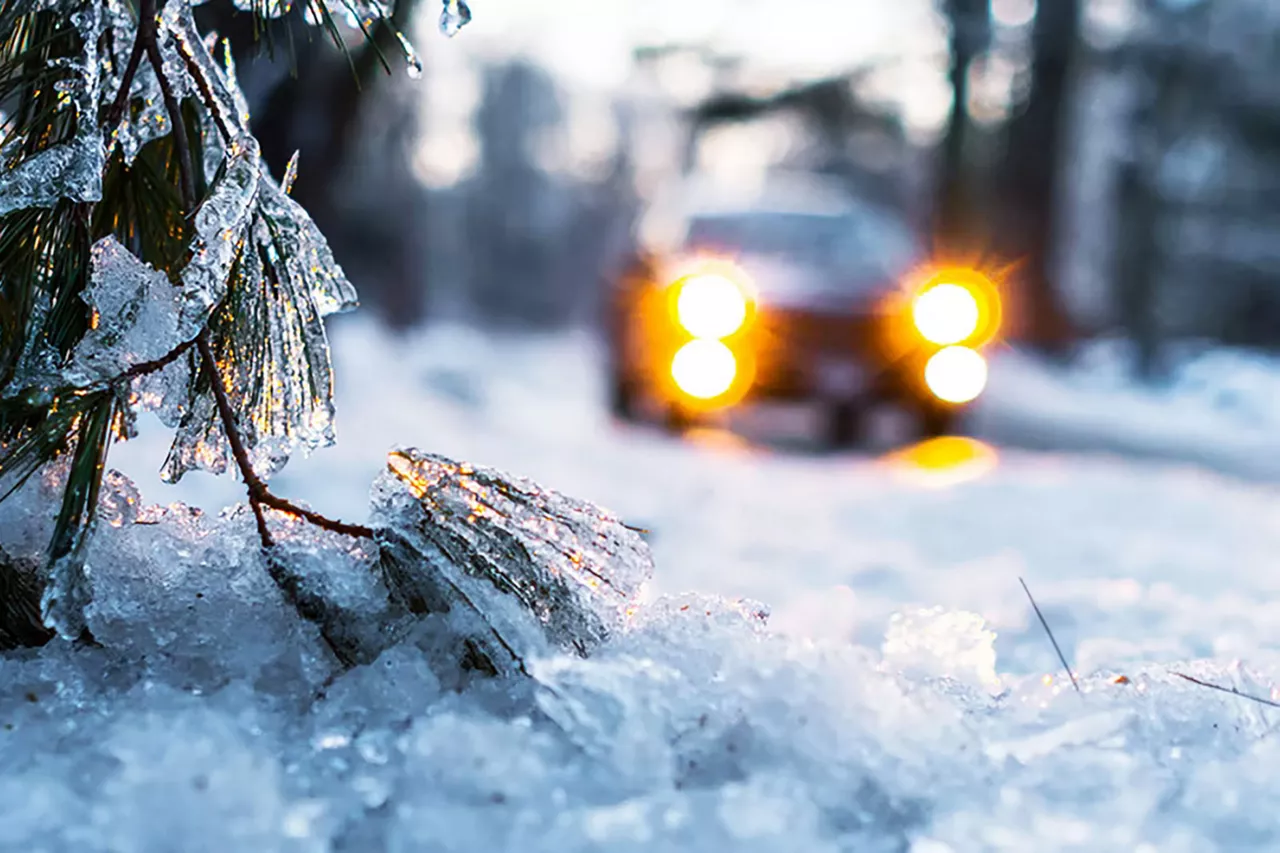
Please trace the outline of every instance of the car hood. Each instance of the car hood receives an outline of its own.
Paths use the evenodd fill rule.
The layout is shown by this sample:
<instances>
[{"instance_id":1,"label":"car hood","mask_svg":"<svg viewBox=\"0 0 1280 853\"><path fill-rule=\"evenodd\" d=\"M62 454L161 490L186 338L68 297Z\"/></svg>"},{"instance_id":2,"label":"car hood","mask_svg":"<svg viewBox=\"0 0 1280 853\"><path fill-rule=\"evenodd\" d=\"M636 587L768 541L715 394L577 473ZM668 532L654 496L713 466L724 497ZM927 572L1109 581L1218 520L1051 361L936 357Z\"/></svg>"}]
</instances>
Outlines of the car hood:
<instances>
[{"instance_id":1,"label":"car hood","mask_svg":"<svg viewBox=\"0 0 1280 853\"><path fill-rule=\"evenodd\" d=\"M872 312L881 298L892 285L891 279L882 273L837 271L776 256L744 255L736 258L736 264L745 273L760 307L787 310L808 310L821 313L859 315Z\"/></svg>"}]
</instances>

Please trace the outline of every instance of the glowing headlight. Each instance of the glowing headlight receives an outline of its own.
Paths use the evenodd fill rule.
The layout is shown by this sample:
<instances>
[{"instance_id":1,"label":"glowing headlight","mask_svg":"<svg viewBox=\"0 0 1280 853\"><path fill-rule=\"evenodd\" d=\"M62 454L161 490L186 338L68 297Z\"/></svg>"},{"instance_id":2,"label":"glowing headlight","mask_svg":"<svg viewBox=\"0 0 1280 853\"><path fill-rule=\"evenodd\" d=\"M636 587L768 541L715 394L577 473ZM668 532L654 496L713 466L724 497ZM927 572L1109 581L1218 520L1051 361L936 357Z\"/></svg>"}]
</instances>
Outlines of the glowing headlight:
<instances>
[{"instance_id":1,"label":"glowing headlight","mask_svg":"<svg viewBox=\"0 0 1280 853\"><path fill-rule=\"evenodd\" d=\"M687 332L698 338L722 338L731 335L740 329L746 320L748 308L747 299L739 286L726 277L716 274L699 274L686 279L680 286L676 306L678 320Z\"/></svg>"},{"instance_id":2,"label":"glowing headlight","mask_svg":"<svg viewBox=\"0 0 1280 853\"><path fill-rule=\"evenodd\" d=\"M710 400L727 392L732 386L738 371L737 360L729 348L719 341L699 339L687 343L675 353L670 368L673 379L680 390L694 399Z\"/></svg>"},{"instance_id":3,"label":"glowing headlight","mask_svg":"<svg viewBox=\"0 0 1280 853\"><path fill-rule=\"evenodd\" d=\"M975 349L959 346L949 346L934 354L926 364L924 372L925 382L932 393L941 400L955 404L967 403L977 398L985 388L988 372L986 360Z\"/></svg>"},{"instance_id":4,"label":"glowing headlight","mask_svg":"<svg viewBox=\"0 0 1280 853\"><path fill-rule=\"evenodd\" d=\"M981 321L982 310L977 298L969 288L954 283L941 283L928 288L915 297L912 307L913 320L918 331L924 338L932 343L943 346L958 343L967 339L977 332Z\"/></svg>"}]
</instances>

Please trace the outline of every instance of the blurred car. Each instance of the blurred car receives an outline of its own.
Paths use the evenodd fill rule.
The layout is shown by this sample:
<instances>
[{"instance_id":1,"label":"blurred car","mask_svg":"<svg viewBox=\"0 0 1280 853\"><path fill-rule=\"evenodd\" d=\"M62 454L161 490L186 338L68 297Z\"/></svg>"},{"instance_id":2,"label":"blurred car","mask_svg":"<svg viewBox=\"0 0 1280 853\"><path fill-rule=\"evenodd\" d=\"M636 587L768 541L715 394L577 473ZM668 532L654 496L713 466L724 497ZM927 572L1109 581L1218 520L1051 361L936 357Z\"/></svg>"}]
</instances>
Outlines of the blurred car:
<instances>
[{"instance_id":1,"label":"blurred car","mask_svg":"<svg viewBox=\"0 0 1280 853\"><path fill-rule=\"evenodd\" d=\"M834 448L858 443L869 409L890 402L914 414L923 435L934 436L954 431L958 415L984 391L988 368L981 348L993 339L999 326L1000 300L993 283L974 269L930 267L902 220L888 211L817 184L791 179L745 195L690 194L652 214L659 220L659 238L643 237L645 245L611 283L607 306L609 408L618 419L635 420L655 405L668 427L681 430L717 412L758 400L815 402L823 407L824 442Z\"/></svg>"}]
</instances>

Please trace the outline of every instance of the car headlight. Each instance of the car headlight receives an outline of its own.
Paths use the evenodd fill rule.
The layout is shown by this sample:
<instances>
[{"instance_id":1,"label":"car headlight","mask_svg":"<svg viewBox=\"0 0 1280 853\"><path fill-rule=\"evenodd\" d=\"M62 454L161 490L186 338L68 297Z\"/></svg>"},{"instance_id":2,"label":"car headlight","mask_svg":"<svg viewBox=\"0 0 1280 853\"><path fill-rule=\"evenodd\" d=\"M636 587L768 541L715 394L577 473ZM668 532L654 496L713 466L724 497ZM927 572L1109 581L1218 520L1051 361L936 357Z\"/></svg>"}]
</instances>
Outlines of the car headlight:
<instances>
[{"instance_id":1,"label":"car headlight","mask_svg":"<svg viewBox=\"0 0 1280 853\"><path fill-rule=\"evenodd\" d=\"M737 359L725 344L717 340L697 339L687 343L676 352L670 366L672 377L677 387L688 396L698 400L710 400L721 396L730 390L738 373Z\"/></svg>"},{"instance_id":2,"label":"car headlight","mask_svg":"<svg viewBox=\"0 0 1280 853\"><path fill-rule=\"evenodd\" d=\"M942 401L955 404L965 404L975 399L985 390L989 371L985 358L973 348L959 346L948 346L934 354L925 365L924 374L925 383L933 394Z\"/></svg>"},{"instance_id":3,"label":"car headlight","mask_svg":"<svg viewBox=\"0 0 1280 853\"><path fill-rule=\"evenodd\" d=\"M930 286L916 296L912 305L912 319L920 335L933 344L945 346L959 343L968 339L977 333L982 322L982 307L973 290L960 284L943 282Z\"/></svg>"},{"instance_id":4,"label":"car headlight","mask_svg":"<svg viewBox=\"0 0 1280 853\"><path fill-rule=\"evenodd\" d=\"M680 284L676 304L676 311L679 322L687 332L697 338L717 339L727 337L741 329L746 320L748 312L748 302L743 290L734 282L721 274L706 273L690 276Z\"/></svg>"}]
</instances>

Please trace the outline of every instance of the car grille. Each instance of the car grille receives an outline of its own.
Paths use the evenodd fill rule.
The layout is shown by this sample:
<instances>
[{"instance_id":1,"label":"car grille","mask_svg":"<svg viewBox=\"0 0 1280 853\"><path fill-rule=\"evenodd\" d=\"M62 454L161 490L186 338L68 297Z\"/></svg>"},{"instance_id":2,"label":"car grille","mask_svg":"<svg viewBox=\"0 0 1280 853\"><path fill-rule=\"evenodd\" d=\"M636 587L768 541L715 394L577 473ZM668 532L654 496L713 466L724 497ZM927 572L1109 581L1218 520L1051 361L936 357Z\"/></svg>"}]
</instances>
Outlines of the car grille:
<instances>
[{"instance_id":1,"label":"car grille","mask_svg":"<svg viewBox=\"0 0 1280 853\"><path fill-rule=\"evenodd\" d=\"M871 352L877 317L870 315L840 316L797 311L771 311L760 318L761 343L764 353L802 361L817 357L830 357L844 355L867 355Z\"/></svg>"}]
</instances>

